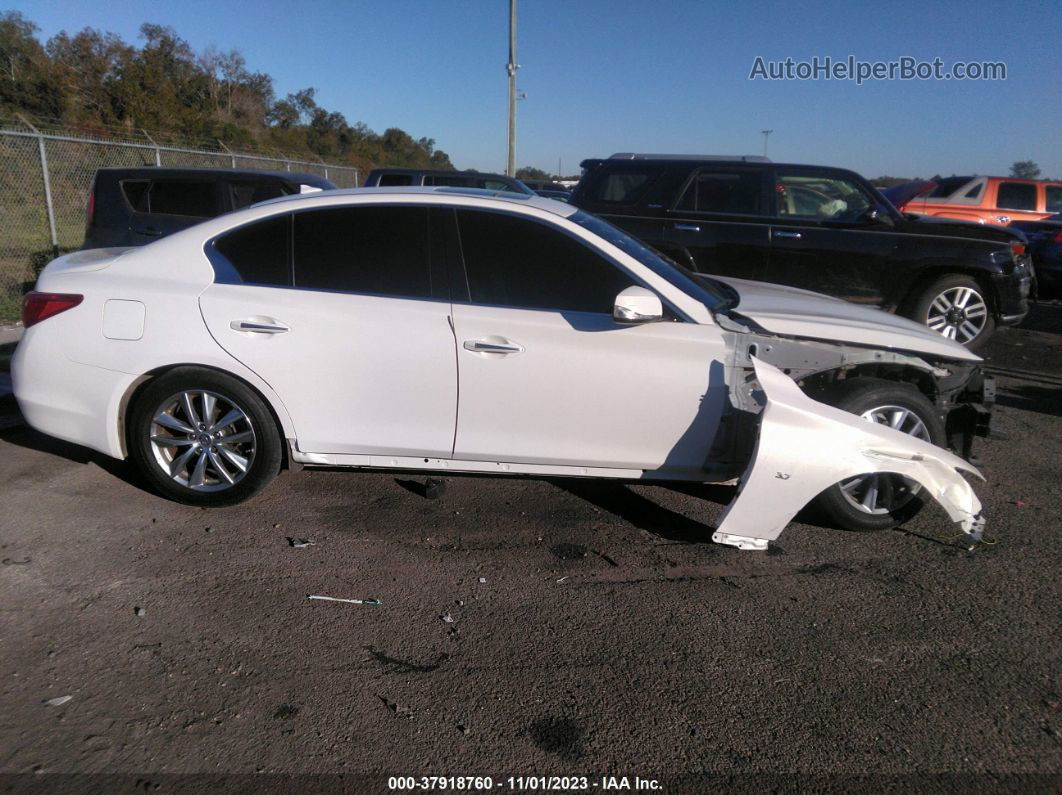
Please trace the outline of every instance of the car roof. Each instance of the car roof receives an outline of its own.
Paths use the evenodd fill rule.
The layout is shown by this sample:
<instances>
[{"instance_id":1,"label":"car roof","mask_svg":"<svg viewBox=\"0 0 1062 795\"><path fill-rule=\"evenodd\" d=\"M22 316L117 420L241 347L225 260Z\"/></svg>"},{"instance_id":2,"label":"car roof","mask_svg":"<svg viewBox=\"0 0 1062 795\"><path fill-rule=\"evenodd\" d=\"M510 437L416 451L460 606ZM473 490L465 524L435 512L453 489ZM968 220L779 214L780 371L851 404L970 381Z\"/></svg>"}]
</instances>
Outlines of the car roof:
<instances>
[{"instance_id":1,"label":"car roof","mask_svg":"<svg viewBox=\"0 0 1062 795\"><path fill-rule=\"evenodd\" d=\"M506 175L488 172L408 168L390 167L381 167L372 169L371 173L407 174L411 175L422 174L427 175L450 176L457 176L471 178L498 178L506 180L515 179Z\"/></svg>"},{"instance_id":2,"label":"car roof","mask_svg":"<svg viewBox=\"0 0 1062 795\"><path fill-rule=\"evenodd\" d=\"M303 172L276 171L256 169L244 169L201 167L164 167L147 166L143 167L103 167L97 171L108 174L146 177L216 176L221 177L263 177L291 182L300 182L308 184L331 183L322 176Z\"/></svg>"},{"instance_id":3,"label":"car roof","mask_svg":"<svg viewBox=\"0 0 1062 795\"><path fill-rule=\"evenodd\" d=\"M330 190L326 195L333 200L346 196L371 197L382 203L386 202L388 196L400 196L417 195L438 196L442 202L447 196L455 196L489 200L504 204L531 207L563 217L569 217L579 210L565 203L531 194L450 186L412 186L410 187L378 187ZM273 206L312 201L321 197L321 192L280 197L257 203L255 207Z\"/></svg>"}]
</instances>

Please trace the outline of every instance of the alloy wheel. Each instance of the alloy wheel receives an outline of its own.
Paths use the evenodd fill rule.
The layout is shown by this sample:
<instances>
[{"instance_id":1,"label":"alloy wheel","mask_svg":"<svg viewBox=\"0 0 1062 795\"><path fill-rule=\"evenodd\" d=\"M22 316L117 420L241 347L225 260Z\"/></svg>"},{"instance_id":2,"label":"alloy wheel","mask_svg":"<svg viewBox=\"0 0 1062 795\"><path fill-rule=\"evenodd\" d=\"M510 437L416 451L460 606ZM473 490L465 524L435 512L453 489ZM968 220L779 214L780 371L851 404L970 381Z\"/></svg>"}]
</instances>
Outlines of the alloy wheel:
<instances>
[{"instance_id":1,"label":"alloy wheel","mask_svg":"<svg viewBox=\"0 0 1062 795\"><path fill-rule=\"evenodd\" d=\"M215 392L204 390L189 390L174 394L161 403L153 413L149 433L150 446L156 462L165 475L181 485L198 492L219 492L232 488L246 477L251 468L257 449L257 441L253 424L247 412L231 399Z\"/></svg>"},{"instance_id":2,"label":"alloy wheel","mask_svg":"<svg viewBox=\"0 0 1062 795\"><path fill-rule=\"evenodd\" d=\"M982 295L975 289L965 286L956 286L945 290L936 296L931 303L926 318L926 325L943 336L963 344L967 344L979 336L985 328L989 316L988 307Z\"/></svg>"},{"instance_id":3,"label":"alloy wheel","mask_svg":"<svg viewBox=\"0 0 1062 795\"><path fill-rule=\"evenodd\" d=\"M850 504L861 512L876 515L882 515L896 512L917 495L922 488L917 482L900 475L888 473L876 473L848 479L840 484L841 493ZM891 427L902 432L928 442L932 441L927 426L915 412L908 408L894 405L886 405L867 410L860 415L862 419Z\"/></svg>"}]
</instances>

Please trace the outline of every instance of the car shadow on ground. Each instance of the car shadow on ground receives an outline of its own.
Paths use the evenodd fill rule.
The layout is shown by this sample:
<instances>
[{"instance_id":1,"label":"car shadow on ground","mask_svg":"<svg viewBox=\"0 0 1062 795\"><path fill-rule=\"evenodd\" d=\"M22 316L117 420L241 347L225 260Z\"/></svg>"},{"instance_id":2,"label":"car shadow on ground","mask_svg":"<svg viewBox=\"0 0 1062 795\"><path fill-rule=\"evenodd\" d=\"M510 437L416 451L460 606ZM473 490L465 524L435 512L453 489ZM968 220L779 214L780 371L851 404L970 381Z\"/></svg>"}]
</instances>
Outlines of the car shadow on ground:
<instances>
[{"instance_id":1,"label":"car shadow on ground","mask_svg":"<svg viewBox=\"0 0 1062 795\"><path fill-rule=\"evenodd\" d=\"M22 424L0 430L0 440L16 446L58 457L80 464L94 464L110 475L146 493L155 494L141 478L138 472L125 461L115 459L82 446L60 440L38 432Z\"/></svg>"},{"instance_id":2,"label":"car shadow on ground","mask_svg":"<svg viewBox=\"0 0 1062 795\"><path fill-rule=\"evenodd\" d=\"M999 389L996 399L997 405L1012 408L1053 416L1062 416L1062 388L1026 384L1018 385L1008 385Z\"/></svg>"},{"instance_id":3,"label":"car shadow on ground","mask_svg":"<svg viewBox=\"0 0 1062 795\"><path fill-rule=\"evenodd\" d=\"M665 539L686 543L709 544L715 527L667 508L632 490L629 483L620 481L577 479L548 479L552 485L630 523L634 526ZM735 487L706 484L686 484L652 483L668 489L722 505L729 503L734 495Z\"/></svg>"}]
</instances>

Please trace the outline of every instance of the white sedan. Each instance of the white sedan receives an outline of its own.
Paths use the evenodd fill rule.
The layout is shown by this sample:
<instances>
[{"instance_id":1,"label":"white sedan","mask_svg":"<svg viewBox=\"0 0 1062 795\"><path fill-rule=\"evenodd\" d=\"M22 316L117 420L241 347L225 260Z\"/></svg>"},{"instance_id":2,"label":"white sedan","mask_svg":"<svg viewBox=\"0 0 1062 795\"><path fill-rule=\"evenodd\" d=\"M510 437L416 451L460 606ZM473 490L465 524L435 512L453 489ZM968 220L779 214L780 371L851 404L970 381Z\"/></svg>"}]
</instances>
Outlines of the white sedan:
<instances>
[{"instance_id":1,"label":"white sedan","mask_svg":"<svg viewBox=\"0 0 1062 795\"><path fill-rule=\"evenodd\" d=\"M908 320L803 291L691 274L610 225L563 203L521 195L452 188L336 191L274 200L210 220L141 248L81 251L50 262L24 304L25 335L12 362L15 392L26 420L38 430L133 462L162 495L191 504L217 507L245 500L267 485L283 466L376 467L435 471L723 482L742 474L740 489L713 538L743 548L762 549L814 497L833 523L860 529L893 526L933 497L973 536L982 526L979 503L959 470L974 470L941 446L986 430L983 380L976 355Z\"/></svg>"}]
</instances>

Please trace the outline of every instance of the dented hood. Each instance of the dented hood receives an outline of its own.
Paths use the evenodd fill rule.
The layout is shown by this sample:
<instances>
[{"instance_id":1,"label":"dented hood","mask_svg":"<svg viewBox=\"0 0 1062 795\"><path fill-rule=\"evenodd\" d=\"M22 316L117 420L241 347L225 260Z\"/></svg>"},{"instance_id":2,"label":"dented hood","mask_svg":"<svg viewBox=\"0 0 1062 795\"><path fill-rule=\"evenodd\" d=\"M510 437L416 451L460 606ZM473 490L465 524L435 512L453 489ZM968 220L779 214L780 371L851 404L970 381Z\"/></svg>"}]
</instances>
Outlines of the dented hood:
<instances>
[{"instance_id":1,"label":"dented hood","mask_svg":"<svg viewBox=\"0 0 1062 795\"><path fill-rule=\"evenodd\" d=\"M980 357L958 344L913 321L873 308L863 306L824 295L791 287L728 277L710 277L731 286L741 297L731 311L752 320L768 332L776 334L868 346L959 360L980 361Z\"/></svg>"}]
</instances>

